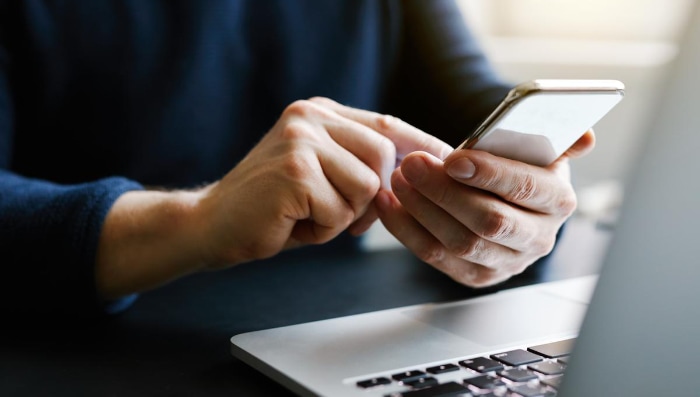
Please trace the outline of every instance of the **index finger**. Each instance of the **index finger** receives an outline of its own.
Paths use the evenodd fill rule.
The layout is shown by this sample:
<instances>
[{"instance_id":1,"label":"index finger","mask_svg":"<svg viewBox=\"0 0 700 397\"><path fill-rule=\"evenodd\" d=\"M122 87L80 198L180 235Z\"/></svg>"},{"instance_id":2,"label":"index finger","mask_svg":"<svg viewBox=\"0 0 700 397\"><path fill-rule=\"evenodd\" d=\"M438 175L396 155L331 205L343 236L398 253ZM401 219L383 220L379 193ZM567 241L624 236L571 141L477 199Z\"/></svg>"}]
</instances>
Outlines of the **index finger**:
<instances>
[{"instance_id":1,"label":"index finger","mask_svg":"<svg viewBox=\"0 0 700 397\"><path fill-rule=\"evenodd\" d=\"M360 109L348 107L338 103L328 98L320 97L314 97L309 100L327 107L342 116L360 123L380 133L390 139L396 147L397 152L397 156L400 160L407 154L416 151L422 151L427 152L440 159L444 159L454 150L451 146L439 139L403 121L396 117Z\"/></svg>"},{"instance_id":2,"label":"index finger","mask_svg":"<svg viewBox=\"0 0 700 397\"><path fill-rule=\"evenodd\" d=\"M589 129L565 152L564 156L571 158L576 158L581 157L587 154L594 149L596 140L595 135L593 129Z\"/></svg>"}]
</instances>

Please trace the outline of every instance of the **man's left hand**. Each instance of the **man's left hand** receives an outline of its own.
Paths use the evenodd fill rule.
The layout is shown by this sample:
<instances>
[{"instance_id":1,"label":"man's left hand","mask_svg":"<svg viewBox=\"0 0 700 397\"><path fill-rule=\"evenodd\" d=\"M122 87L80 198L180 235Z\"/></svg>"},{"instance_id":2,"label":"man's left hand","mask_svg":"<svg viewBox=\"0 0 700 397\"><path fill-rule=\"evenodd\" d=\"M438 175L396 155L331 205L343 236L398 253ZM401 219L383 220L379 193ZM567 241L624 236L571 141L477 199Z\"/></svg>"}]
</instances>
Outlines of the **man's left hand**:
<instances>
[{"instance_id":1,"label":"man's left hand","mask_svg":"<svg viewBox=\"0 0 700 397\"><path fill-rule=\"evenodd\" d=\"M476 287L489 286L503 281L523 271L538 259L550 253L554 246L558 230L576 208L576 196L570 181L569 159L582 156L593 148L595 141L593 132L589 131L555 162L547 167L539 167L499 157L478 150L456 150L443 161L425 152L414 152L405 157L392 176L392 191L381 190L375 200L380 217L386 228L401 242L421 259L463 284Z\"/></svg>"}]
</instances>

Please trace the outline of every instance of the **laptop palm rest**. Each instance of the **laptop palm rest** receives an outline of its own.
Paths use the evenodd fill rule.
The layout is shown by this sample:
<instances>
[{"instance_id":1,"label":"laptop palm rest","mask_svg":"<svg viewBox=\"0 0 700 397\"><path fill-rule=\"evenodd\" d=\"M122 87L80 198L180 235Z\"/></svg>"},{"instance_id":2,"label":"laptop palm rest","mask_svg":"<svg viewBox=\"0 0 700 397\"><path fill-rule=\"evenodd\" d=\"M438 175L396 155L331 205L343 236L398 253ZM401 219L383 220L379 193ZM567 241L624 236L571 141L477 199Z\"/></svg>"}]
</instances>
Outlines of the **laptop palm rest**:
<instances>
[{"instance_id":1,"label":"laptop palm rest","mask_svg":"<svg viewBox=\"0 0 700 397\"><path fill-rule=\"evenodd\" d=\"M492 299L472 302L460 303L439 308L425 307L404 311L403 315L446 331L484 346L500 346L506 341L533 340L544 335L575 333L585 312L585 304L549 294L539 290L519 291L518 299L513 299L511 293L497 294Z\"/></svg>"},{"instance_id":2,"label":"laptop palm rest","mask_svg":"<svg viewBox=\"0 0 700 397\"><path fill-rule=\"evenodd\" d=\"M301 395L353 395L355 382L377 375L386 376L386 371L399 371L403 368L409 369L417 364L438 363L457 358L497 352L504 349L547 342L576 336L596 280L595 275L580 278L513 289L473 299L449 303L417 305L241 334L231 338L231 348L234 355Z\"/></svg>"}]
</instances>

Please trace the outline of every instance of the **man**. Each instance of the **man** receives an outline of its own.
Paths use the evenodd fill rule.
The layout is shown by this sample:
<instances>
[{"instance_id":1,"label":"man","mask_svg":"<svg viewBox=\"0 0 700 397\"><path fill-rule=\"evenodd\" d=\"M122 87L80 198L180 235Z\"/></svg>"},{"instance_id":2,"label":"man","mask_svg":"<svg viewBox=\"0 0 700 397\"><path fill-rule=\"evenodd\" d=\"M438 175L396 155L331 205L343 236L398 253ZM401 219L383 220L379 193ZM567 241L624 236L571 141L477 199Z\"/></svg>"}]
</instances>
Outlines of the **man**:
<instances>
[{"instance_id":1,"label":"man","mask_svg":"<svg viewBox=\"0 0 700 397\"><path fill-rule=\"evenodd\" d=\"M509 88L497 80L466 29L453 1L262 1L228 0L205 2L114 1L57 3L30 1L0 1L0 252L5 270L2 303L11 311L31 310L88 313L102 310L103 305L193 272L267 258L292 247L323 244L335 250L355 249L355 239L379 217L389 231L420 258L463 284L476 287L497 283L517 274L552 249L558 229L575 208L575 196L568 179L568 158L586 153L594 143L590 132L551 167L539 168L471 150L452 153L452 149L497 103Z\"/></svg>"}]
</instances>

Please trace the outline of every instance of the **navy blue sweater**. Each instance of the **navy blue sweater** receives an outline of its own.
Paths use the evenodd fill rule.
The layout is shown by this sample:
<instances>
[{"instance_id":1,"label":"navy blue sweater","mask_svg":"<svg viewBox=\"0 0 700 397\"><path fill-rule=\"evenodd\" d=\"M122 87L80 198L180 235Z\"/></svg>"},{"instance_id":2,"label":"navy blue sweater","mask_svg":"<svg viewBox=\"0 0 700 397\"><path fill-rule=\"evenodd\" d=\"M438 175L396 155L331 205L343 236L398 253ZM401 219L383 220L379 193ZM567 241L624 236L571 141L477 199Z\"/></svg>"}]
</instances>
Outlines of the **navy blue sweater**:
<instances>
[{"instance_id":1,"label":"navy blue sweater","mask_svg":"<svg viewBox=\"0 0 700 397\"><path fill-rule=\"evenodd\" d=\"M0 289L0 308L5 312L50 311L89 313L100 308L94 285L94 264L98 237L106 213L119 194L146 186L173 188L191 187L219 179L239 161L274 123L284 108L294 100L314 96L326 96L348 105L394 114L455 145L501 99L507 88L496 79L463 24L461 15L453 2L437 0L253 0L161 1L151 0L77 1L0 0L0 261L3 274ZM351 248L348 235L329 243Z\"/></svg>"}]
</instances>

